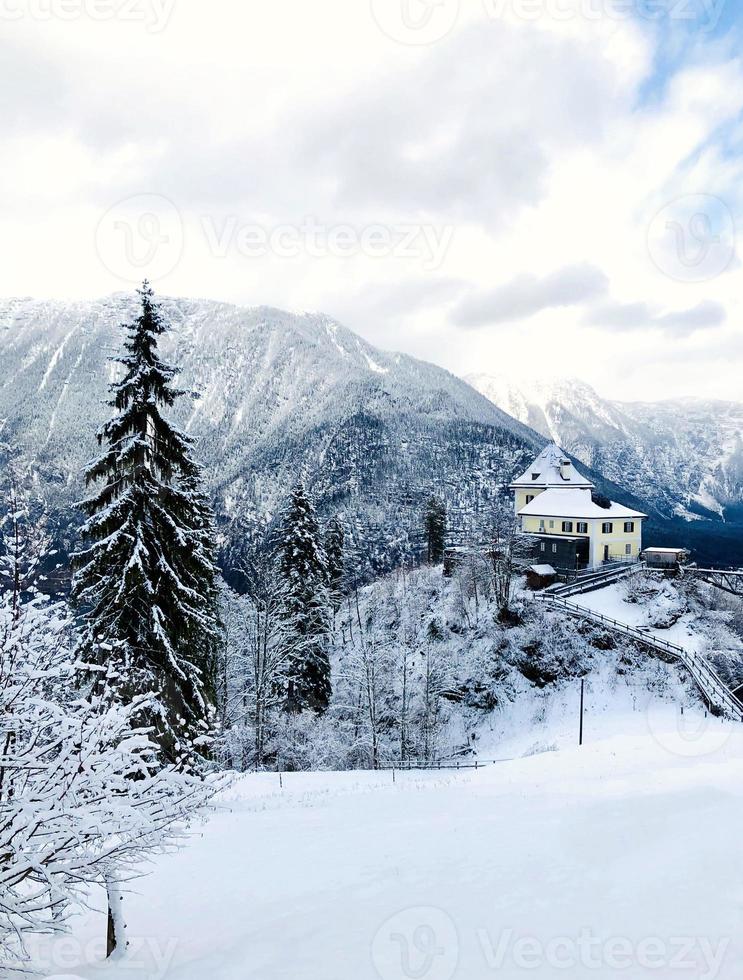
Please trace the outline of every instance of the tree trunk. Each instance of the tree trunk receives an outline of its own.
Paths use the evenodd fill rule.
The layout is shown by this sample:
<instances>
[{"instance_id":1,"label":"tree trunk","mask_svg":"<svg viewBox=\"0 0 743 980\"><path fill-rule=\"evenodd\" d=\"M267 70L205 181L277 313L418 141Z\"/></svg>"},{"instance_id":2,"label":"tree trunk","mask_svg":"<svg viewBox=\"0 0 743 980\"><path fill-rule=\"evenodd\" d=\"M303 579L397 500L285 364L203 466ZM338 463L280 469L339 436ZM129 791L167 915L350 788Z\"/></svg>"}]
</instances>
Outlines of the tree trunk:
<instances>
[{"instance_id":1,"label":"tree trunk","mask_svg":"<svg viewBox=\"0 0 743 980\"><path fill-rule=\"evenodd\" d=\"M123 918L122 905L123 897L120 892L118 884L110 879L106 879L106 887L108 904L107 927L107 958L120 958L124 953L127 945L124 936L125 925Z\"/></svg>"}]
</instances>

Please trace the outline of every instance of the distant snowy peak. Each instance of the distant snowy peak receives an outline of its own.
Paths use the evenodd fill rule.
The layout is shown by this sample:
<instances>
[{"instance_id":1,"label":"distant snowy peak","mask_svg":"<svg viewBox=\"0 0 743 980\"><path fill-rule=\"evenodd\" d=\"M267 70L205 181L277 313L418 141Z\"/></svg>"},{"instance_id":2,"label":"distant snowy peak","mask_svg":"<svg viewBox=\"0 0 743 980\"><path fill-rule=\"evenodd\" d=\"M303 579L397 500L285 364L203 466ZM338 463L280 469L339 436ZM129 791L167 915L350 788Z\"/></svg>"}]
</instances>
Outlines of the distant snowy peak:
<instances>
[{"instance_id":1,"label":"distant snowy peak","mask_svg":"<svg viewBox=\"0 0 743 980\"><path fill-rule=\"evenodd\" d=\"M601 398L590 385L575 379L515 381L502 375L475 374L464 379L500 408L640 497L653 502L660 513L695 520L706 518L721 519L736 523L743 521L743 404L686 398L656 403L624 403Z\"/></svg>"},{"instance_id":2,"label":"distant snowy peak","mask_svg":"<svg viewBox=\"0 0 743 980\"><path fill-rule=\"evenodd\" d=\"M514 381L503 375L476 374L467 376L465 380L506 412L559 444L566 416L575 420L590 420L592 424L620 432L624 431L624 417L614 404L599 397L593 388L579 379L544 379L536 378Z\"/></svg>"}]
</instances>

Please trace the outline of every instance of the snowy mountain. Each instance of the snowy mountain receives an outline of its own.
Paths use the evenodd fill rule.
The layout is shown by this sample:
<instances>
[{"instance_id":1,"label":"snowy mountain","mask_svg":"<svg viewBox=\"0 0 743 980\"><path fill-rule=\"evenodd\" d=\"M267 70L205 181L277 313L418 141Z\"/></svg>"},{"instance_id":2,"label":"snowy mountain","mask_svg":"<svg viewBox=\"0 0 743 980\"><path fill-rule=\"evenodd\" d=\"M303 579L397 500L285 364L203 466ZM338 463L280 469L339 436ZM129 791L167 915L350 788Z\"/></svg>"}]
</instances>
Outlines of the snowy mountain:
<instances>
[{"instance_id":1,"label":"snowy mountain","mask_svg":"<svg viewBox=\"0 0 743 980\"><path fill-rule=\"evenodd\" d=\"M182 386L196 395L181 401L179 423L200 442L198 446L227 536L238 546L263 538L290 488L300 476L307 481L324 516L341 511L365 557L376 569L390 567L418 544L423 503L432 490L446 495L456 524L464 523L523 467L543 444L535 433L509 417L464 382L439 368L403 355L381 352L324 315L295 315L268 308L246 309L215 302L173 299L162 301L173 329L163 343L163 354L183 366ZM40 485L55 508L69 515L69 505L83 494L82 467L95 452L95 430L111 413L106 405L107 385L118 369L108 360L119 350L123 324L136 315L136 297L118 295L97 302L64 304L21 299L0 302L0 439L16 446L37 467Z\"/></svg>"},{"instance_id":2,"label":"snowy mountain","mask_svg":"<svg viewBox=\"0 0 743 980\"><path fill-rule=\"evenodd\" d=\"M500 408L563 447L587 465L598 470L652 504L659 514L693 520L706 519L738 524L743 518L743 403L687 399L648 403L623 403L601 398L590 386L578 380L513 382L501 376L478 374L465 379Z\"/></svg>"}]
</instances>

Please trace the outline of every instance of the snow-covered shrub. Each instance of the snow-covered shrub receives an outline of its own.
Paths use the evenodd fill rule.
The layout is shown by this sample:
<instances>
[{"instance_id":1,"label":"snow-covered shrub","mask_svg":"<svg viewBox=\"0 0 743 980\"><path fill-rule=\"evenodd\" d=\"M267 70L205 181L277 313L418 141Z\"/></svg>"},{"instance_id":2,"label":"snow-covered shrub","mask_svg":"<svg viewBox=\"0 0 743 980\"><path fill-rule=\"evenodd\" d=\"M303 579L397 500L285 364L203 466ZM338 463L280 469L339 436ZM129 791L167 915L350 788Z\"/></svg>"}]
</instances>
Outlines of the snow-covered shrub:
<instances>
[{"instance_id":1,"label":"snow-covered shrub","mask_svg":"<svg viewBox=\"0 0 743 980\"><path fill-rule=\"evenodd\" d=\"M185 819L210 796L207 784L162 766L148 732L138 728L138 717L148 706L146 697L125 707L108 699L90 700L76 685L80 666L71 662L73 641L64 605L45 606L38 598L19 605L8 591L0 606L0 964L21 968L25 960L25 937L31 933L63 930L69 914L93 883L104 884L113 895L121 881L133 877L144 854L175 839ZM116 942L120 940L116 919L112 923Z\"/></svg>"}]
</instances>

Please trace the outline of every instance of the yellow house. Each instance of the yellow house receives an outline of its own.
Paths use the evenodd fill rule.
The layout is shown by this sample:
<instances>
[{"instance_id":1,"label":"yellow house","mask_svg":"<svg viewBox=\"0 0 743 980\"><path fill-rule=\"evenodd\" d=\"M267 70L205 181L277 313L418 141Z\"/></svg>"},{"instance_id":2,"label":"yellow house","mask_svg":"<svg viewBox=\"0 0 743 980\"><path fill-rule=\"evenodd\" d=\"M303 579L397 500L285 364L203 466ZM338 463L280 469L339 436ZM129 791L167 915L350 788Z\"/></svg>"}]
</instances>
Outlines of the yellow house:
<instances>
[{"instance_id":1,"label":"yellow house","mask_svg":"<svg viewBox=\"0 0 743 980\"><path fill-rule=\"evenodd\" d=\"M558 569L582 567L599 568L606 562L638 560L642 551L642 523L648 516L595 494L595 485L577 471L572 463L557 445L551 444L544 449L525 472L510 485L515 494L515 508L524 532L534 536L534 553L539 560Z\"/></svg>"}]
</instances>

